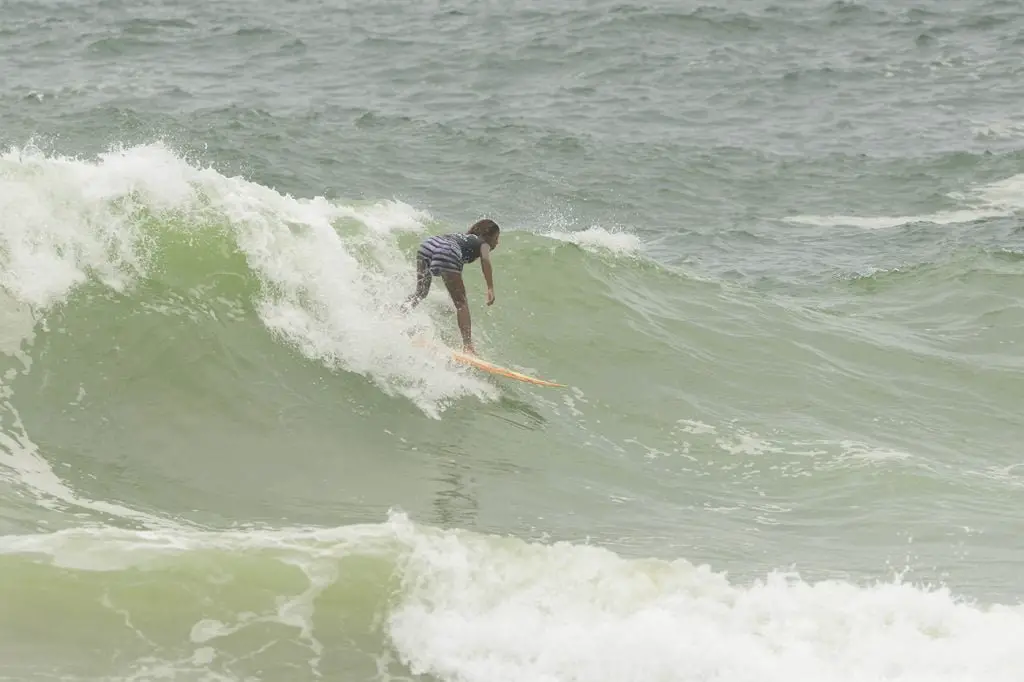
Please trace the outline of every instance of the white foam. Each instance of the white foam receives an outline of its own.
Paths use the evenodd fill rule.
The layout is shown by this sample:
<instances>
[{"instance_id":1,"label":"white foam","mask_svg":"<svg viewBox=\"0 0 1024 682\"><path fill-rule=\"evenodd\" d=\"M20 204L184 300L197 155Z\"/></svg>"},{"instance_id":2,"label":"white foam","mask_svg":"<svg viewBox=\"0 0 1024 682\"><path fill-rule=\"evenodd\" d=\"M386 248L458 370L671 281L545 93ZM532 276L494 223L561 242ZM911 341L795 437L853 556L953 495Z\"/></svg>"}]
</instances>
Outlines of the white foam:
<instances>
[{"instance_id":1,"label":"white foam","mask_svg":"<svg viewBox=\"0 0 1024 682\"><path fill-rule=\"evenodd\" d=\"M945 588L925 588L898 581L868 584L837 580L811 583L792 573L774 572L749 584L729 580L726 575L684 560L626 559L602 548L568 543L528 543L517 539L419 527L396 513L386 523L325 529L239 530L228 531L75 529L50 534L0 537L0 554L29 554L73 571L117 571L140 566L149 576L178 565L167 558L216 551L232 556L246 555L299 567L306 576L306 587L268 607L239 604L236 611L198 617L187 638L204 661L221 654L221 641L253 625L275 622L291 626L308 649L309 666L314 670L323 650L312 625L335 600L317 599L331 585L348 578L336 563L345 557L368 556L393 560L402 587L381 603L383 624L396 656L415 674L453 682L500 682L582 680L601 682L668 680L683 682L878 682L966 682L1018 682L1024 665L1024 606L970 604Z\"/></svg>"},{"instance_id":2,"label":"white foam","mask_svg":"<svg viewBox=\"0 0 1024 682\"><path fill-rule=\"evenodd\" d=\"M692 434L715 434L717 431L716 427L698 420L680 419L676 423L680 431Z\"/></svg>"},{"instance_id":3,"label":"white foam","mask_svg":"<svg viewBox=\"0 0 1024 682\"><path fill-rule=\"evenodd\" d=\"M591 226L583 230L575 231L552 231L541 234L543 236L565 242L571 243L593 252L603 251L618 255L634 255L642 249L642 241L635 235L625 230L611 230L598 226Z\"/></svg>"},{"instance_id":4,"label":"white foam","mask_svg":"<svg viewBox=\"0 0 1024 682\"><path fill-rule=\"evenodd\" d=\"M860 586L839 580L811 584L794 575L774 573L750 585L731 584L724 575L682 561L629 561L601 549L564 544L546 546L453 533L410 536L413 550L405 567L406 598L389 617L391 640L413 673L462 682L490 682L578 680L618 682L664 680L687 682L789 682L800 679L818 682L960 682L983 679L989 682L1017 682L1024 667L1024 655L1017 644L1024 633L1024 610L1020 607L981 607L957 601L946 589L930 591L900 583Z\"/></svg>"},{"instance_id":5,"label":"white foam","mask_svg":"<svg viewBox=\"0 0 1024 682\"><path fill-rule=\"evenodd\" d=\"M895 461L904 461L912 459L912 455L904 451L888 448L871 446L860 442L846 440L839 443L843 450L843 455L848 458L863 460L870 462Z\"/></svg>"},{"instance_id":6,"label":"white foam","mask_svg":"<svg viewBox=\"0 0 1024 682\"><path fill-rule=\"evenodd\" d=\"M946 225L966 223L986 219L1012 216L1024 209L1024 174L1018 174L997 182L982 186L966 194L954 193L949 196L966 205L962 208L926 214L891 216L811 215L796 215L783 218L788 222L823 227L846 226L868 229L887 229L912 224L925 224Z\"/></svg>"},{"instance_id":7,"label":"white foam","mask_svg":"<svg viewBox=\"0 0 1024 682\"><path fill-rule=\"evenodd\" d=\"M1011 139L1024 138L1024 121L1009 118L1007 119L995 120L987 122L975 122L971 129L972 133L976 136L985 139Z\"/></svg>"},{"instance_id":8,"label":"white foam","mask_svg":"<svg viewBox=\"0 0 1024 682\"><path fill-rule=\"evenodd\" d=\"M957 210L918 215L869 217L863 216L831 215L826 216L802 215L787 217L786 220L790 222L823 227L842 226L856 227L866 229L887 229L910 224L929 223L939 225L945 225L970 222L990 218L1004 217L1007 213L996 210Z\"/></svg>"},{"instance_id":9,"label":"white foam","mask_svg":"<svg viewBox=\"0 0 1024 682\"><path fill-rule=\"evenodd\" d=\"M159 235L147 233L138 217L142 213L171 218L150 229L219 230L227 223L242 253L265 287L255 304L268 330L313 360L367 377L388 393L404 395L435 418L456 397L494 398L495 388L410 340L413 335L439 335L429 312L451 307L441 287L435 287L430 299L406 317L396 311L415 284L410 256L397 247L397 234L423 231L430 214L394 200L358 207L318 198L295 198L238 177L227 177L210 168L191 165L161 143L110 151L93 161L45 155L34 149L12 149L0 159L0 283L18 302L41 308L66 300L70 292L91 278L121 292L146 276ZM448 336L457 337L454 313L443 311Z\"/></svg>"},{"instance_id":10,"label":"white foam","mask_svg":"<svg viewBox=\"0 0 1024 682\"><path fill-rule=\"evenodd\" d=\"M121 290L143 266L138 248L139 234L127 217L132 207L123 204L116 209L108 203L116 194L108 167L102 164L90 167L63 158L48 159L36 150L10 150L0 158L0 284L21 302L44 308L64 298L68 292L86 280L89 272L114 289ZM120 197L130 203L130 188L123 187Z\"/></svg>"},{"instance_id":11,"label":"white foam","mask_svg":"<svg viewBox=\"0 0 1024 682\"><path fill-rule=\"evenodd\" d=\"M984 203L1002 210L1007 214L1015 213L1024 209L1024 174L1018 174L978 188L975 193L978 199ZM969 194L965 199L970 199Z\"/></svg>"},{"instance_id":12,"label":"white foam","mask_svg":"<svg viewBox=\"0 0 1024 682\"><path fill-rule=\"evenodd\" d=\"M716 439L716 445L725 452L732 455L762 455L770 453L782 453L787 452L784 448L760 437L754 433L738 430L729 438L722 438Z\"/></svg>"},{"instance_id":13,"label":"white foam","mask_svg":"<svg viewBox=\"0 0 1024 682\"><path fill-rule=\"evenodd\" d=\"M26 370L31 367L31 358L25 351L26 346L30 346L35 337L36 317L29 305L13 298L0 288L0 353L16 359Z\"/></svg>"}]
</instances>

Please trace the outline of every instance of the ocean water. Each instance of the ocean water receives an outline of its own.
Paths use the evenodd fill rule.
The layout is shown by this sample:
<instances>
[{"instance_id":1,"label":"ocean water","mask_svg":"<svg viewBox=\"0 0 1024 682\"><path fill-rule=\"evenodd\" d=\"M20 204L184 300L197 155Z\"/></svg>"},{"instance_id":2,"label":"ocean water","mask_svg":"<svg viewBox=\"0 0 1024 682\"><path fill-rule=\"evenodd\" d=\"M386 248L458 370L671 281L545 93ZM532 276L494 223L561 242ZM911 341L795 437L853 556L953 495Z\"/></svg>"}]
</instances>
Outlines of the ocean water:
<instances>
[{"instance_id":1,"label":"ocean water","mask_svg":"<svg viewBox=\"0 0 1024 682\"><path fill-rule=\"evenodd\" d=\"M792 1L580 0L197 2L12 0L0 9L0 679L519 682L1012 682L1024 681L1024 112L1024 6L1004 0ZM568 385L544 389L480 374L413 342L419 336L454 345L459 335L443 285L409 316L397 310L414 285L413 253L425 235L462 230L486 215L504 228L494 261L497 303L487 308L480 268L466 267L476 349L488 359Z\"/></svg>"}]
</instances>

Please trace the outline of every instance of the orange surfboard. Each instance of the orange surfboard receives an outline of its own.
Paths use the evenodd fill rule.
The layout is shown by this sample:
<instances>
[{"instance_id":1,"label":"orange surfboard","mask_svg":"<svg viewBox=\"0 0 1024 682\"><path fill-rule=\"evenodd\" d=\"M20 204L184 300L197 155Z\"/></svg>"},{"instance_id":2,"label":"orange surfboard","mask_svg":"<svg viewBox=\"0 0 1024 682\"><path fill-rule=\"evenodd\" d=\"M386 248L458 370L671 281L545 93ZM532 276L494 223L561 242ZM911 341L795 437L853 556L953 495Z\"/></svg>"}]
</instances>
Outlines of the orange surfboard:
<instances>
[{"instance_id":1,"label":"orange surfboard","mask_svg":"<svg viewBox=\"0 0 1024 682\"><path fill-rule=\"evenodd\" d=\"M457 361L477 368L490 373L536 385L554 387L563 387L566 385L530 376L495 364L481 359L465 352L449 349L453 358Z\"/></svg>"},{"instance_id":2,"label":"orange surfboard","mask_svg":"<svg viewBox=\"0 0 1024 682\"><path fill-rule=\"evenodd\" d=\"M415 345L431 347L439 351L443 350L449 352L454 360L493 374L535 385L551 387L564 387L566 385L535 377L503 367L481 359L468 353L448 348L442 345L431 343L422 337L418 337L413 340Z\"/></svg>"}]
</instances>

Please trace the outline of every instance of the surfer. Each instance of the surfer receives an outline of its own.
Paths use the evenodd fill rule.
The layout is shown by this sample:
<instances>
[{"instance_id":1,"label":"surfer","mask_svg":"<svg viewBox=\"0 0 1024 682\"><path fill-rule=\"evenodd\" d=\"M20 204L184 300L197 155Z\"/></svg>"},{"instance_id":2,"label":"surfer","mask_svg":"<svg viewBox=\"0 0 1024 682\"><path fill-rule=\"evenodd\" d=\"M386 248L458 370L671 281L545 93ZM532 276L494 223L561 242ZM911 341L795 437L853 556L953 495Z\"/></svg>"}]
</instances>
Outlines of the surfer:
<instances>
[{"instance_id":1,"label":"surfer","mask_svg":"<svg viewBox=\"0 0 1024 682\"><path fill-rule=\"evenodd\" d=\"M473 224L466 233L454 233L431 236L420 244L416 257L417 271L415 292L406 299L404 306L408 309L414 308L428 294L433 276L441 276L456 308L457 320L466 353L476 354L472 342L470 314L462 274L463 265L479 258L487 289L487 305L492 305L495 299L490 254L498 246L500 227L491 219L482 219Z\"/></svg>"}]
</instances>

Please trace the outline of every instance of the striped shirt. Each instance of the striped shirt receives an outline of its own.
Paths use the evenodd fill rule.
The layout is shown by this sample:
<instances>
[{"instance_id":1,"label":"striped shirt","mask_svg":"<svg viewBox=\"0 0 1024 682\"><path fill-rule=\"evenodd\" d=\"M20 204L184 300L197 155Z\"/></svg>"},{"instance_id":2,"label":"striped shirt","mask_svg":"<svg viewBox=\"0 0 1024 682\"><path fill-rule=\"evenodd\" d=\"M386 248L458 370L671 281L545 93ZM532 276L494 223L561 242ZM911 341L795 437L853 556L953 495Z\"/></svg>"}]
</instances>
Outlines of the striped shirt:
<instances>
[{"instance_id":1,"label":"striped shirt","mask_svg":"<svg viewBox=\"0 0 1024 682\"><path fill-rule=\"evenodd\" d=\"M425 261L432 274L438 275L440 271L461 272L464 263L471 263L479 257L483 240L477 235L466 233L453 233L432 236L422 242L418 251L418 258Z\"/></svg>"}]
</instances>

